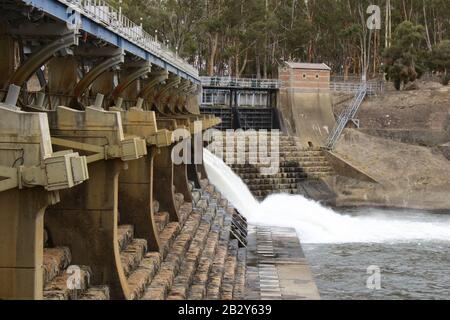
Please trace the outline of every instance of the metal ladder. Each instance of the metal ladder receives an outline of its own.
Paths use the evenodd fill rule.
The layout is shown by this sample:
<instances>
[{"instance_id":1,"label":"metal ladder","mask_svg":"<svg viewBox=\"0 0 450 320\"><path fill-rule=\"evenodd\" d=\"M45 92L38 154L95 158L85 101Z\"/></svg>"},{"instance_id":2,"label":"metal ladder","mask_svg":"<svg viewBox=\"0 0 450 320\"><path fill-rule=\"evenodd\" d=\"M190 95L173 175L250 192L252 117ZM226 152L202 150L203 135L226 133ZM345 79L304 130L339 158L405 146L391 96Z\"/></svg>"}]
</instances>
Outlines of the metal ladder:
<instances>
[{"instance_id":1,"label":"metal ladder","mask_svg":"<svg viewBox=\"0 0 450 320\"><path fill-rule=\"evenodd\" d=\"M338 140L346 126L349 121L353 119L365 98L367 94L367 84L365 83L360 86L354 98L349 106L345 109L343 111L339 117L335 126L332 132L328 138L326 143L325 148L332 151L335 147Z\"/></svg>"}]
</instances>

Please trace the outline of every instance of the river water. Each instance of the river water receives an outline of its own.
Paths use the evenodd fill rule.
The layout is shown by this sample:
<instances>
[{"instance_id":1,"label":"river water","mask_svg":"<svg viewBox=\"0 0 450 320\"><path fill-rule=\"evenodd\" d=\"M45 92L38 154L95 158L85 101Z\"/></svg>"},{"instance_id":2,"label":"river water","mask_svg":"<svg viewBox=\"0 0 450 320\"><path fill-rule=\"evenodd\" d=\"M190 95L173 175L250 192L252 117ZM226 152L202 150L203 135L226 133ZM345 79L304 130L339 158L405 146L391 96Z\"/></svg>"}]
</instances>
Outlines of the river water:
<instances>
[{"instance_id":1,"label":"river water","mask_svg":"<svg viewBox=\"0 0 450 320\"><path fill-rule=\"evenodd\" d=\"M302 196L282 195L271 196L261 203L257 202L241 179L225 164L205 149L205 164L210 180L247 219L251 224L295 228L314 273L322 299L450 299L450 215L439 215L425 212L370 209L363 209L341 212L336 212Z\"/></svg>"},{"instance_id":2,"label":"river water","mask_svg":"<svg viewBox=\"0 0 450 320\"><path fill-rule=\"evenodd\" d=\"M344 212L340 214L367 219L387 220L394 219L398 224L403 221L405 225L410 225L415 223L426 224L423 235L417 234L416 238L395 240L380 238L377 242L322 243L318 244L304 243L303 248L314 273L317 285L323 299L336 299L340 300L355 299L387 299L391 300L402 299L450 299L450 240L445 238L444 234L434 237L431 233L433 228L442 226L450 231L450 215L437 215L430 213L425 213L371 209L361 209L351 212ZM370 266L377 266L380 271L380 285L376 288L368 288L367 282L373 273L367 274Z\"/></svg>"}]
</instances>

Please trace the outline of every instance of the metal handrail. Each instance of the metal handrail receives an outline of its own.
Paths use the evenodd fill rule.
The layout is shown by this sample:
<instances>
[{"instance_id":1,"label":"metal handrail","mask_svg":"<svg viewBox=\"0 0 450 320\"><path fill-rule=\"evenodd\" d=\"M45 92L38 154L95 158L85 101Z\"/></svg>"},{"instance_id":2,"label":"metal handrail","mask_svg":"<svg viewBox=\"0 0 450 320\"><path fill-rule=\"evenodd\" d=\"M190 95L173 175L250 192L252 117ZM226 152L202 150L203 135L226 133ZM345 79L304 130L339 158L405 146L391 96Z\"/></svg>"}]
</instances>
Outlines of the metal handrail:
<instances>
[{"instance_id":1,"label":"metal handrail","mask_svg":"<svg viewBox=\"0 0 450 320\"><path fill-rule=\"evenodd\" d=\"M279 89L282 85L282 81L277 79L262 79L244 78L222 77L201 77L202 85L206 87L222 87L243 88L247 88L252 89L256 88L269 89Z\"/></svg>"},{"instance_id":2,"label":"metal handrail","mask_svg":"<svg viewBox=\"0 0 450 320\"><path fill-rule=\"evenodd\" d=\"M227 105L229 105L230 94L229 90L223 89L204 89L202 95L202 106ZM244 98L244 103L240 98L238 101L238 106L244 106L246 105L256 107L254 106L262 107L267 106L267 101L268 97L267 92L262 91L258 92L250 90L245 93L239 93L238 96ZM249 102L249 98L253 100Z\"/></svg>"},{"instance_id":3,"label":"metal handrail","mask_svg":"<svg viewBox=\"0 0 450 320\"><path fill-rule=\"evenodd\" d=\"M253 89L257 88L260 89L279 89L283 87L283 81L276 79L263 79L245 78L223 77L201 77L201 82L204 87L229 88L246 89L244 88ZM354 93L358 92L361 86L361 81L330 81L330 91ZM367 94L374 95L383 91L383 85L382 81L371 80L365 83L367 87Z\"/></svg>"},{"instance_id":4,"label":"metal handrail","mask_svg":"<svg viewBox=\"0 0 450 320\"><path fill-rule=\"evenodd\" d=\"M57 0L64 4L105 27L110 30L122 36L132 43L150 52L156 56L165 60L194 77L198 77L199 74L197 69L191 65L185 60L180 57L166 46L144 30L141 26L135 23L122 14L121 10L116 9L104 0Z\"/></svg>"},{"instance_id":5,"label":"metal handrail","mask_svg":"<svg viewBox=\"0 0 450 320\"><path fill-rule=\"evenodd\" d=\"M360 90L361 86L361 82L349 82L331 81L330 84L330 90L333 91L337 92L356 93ZM367 89L367 94L371 95L375 95L383 91L383 82L381 81L371 81L366 83Z\"/></svg>"},{"instance_id":6,"label":"metal handrail","mask_svg":"<svg viewBox=\"0 0 450 320\"><path fill-rule=\"evenodd\" d=\"M335 126L326 143L326 148L329 150L334 150L335 147L338 140L346 126L349 121L354 118L358 110L365 98L367 94L367 82L361 85L352 102L347 108L345 108L339 117Z\"/></svg>"}]
</instances>

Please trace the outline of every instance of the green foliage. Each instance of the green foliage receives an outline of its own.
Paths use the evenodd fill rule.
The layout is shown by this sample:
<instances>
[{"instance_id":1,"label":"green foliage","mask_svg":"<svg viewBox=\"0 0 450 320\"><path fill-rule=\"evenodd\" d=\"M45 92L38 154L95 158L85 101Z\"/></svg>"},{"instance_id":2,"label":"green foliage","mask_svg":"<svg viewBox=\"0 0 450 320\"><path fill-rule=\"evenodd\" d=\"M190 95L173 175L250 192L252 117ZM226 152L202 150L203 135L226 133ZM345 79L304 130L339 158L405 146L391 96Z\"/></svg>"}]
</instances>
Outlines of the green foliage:
<instances>
[{"instance_id":1,"label":"green foliage","mask_svg":"<svg viewBox=\"0 0 450 320\"><path fill-rule=\"evenodd\" d=\"M396 28L393 37L392 46L384 51L383 55L385 59L385 64L383 68L386 74L387 79L393 82L397 90L401 90L401 84L406 84L411 81L414 81L422 75L424 70L417 62L419 56L421 52L420 44L424 39L424 27L420 25L415 25L409 21L405 21Z\"/></svg>"},{"instance_id":2,"label":"green foliage","mask_svg":"<svg viewBox=\"0 0 450 320\"><path fill-rule=\"evenodd\" d=\"M370 43L369 61L376 64L370 68L373 74L379 72L385 45L384 22L385 0L183 0L123 0L122 4L124 13L138 23L142 17L143 28L153 35L158 29L158 39L174 49L178 47L179 54L188 59L200 69L202 74L211 73L222 75L255 75L271 77L276 76L278 66L282 61L291 60L326 63L337 72L361 73L365 47ZM423 30L419 25L427 25L432 46L449 39L450 27L448 20L450 13L450 0L392 0L392 25L395 30L395 45L384 52L389 66L387 70L391 80L402 82L412 80L423 72L425 67L430 69L438 68L440 57L434 55L435 62L430 62L431 57L422 53L427 48ZM382 10L383 29L370 36L366 26L366 9L371 4L379 5ZM119 0L113 0L114 4L119 5ZM426 20L423 14L425 4Z\"/></svg>"},{"instance_id":3,"label":"green foliage","mask_svg":"<svg viewBox=\"0 0 450 320\"><path fill-rule=\"evenodd\" d=\"M444 75L442 79L442 83L444 86L448 86L450 83L450 75L448 74L446 75Z\"/></svg>"},{"instance_id":4,"label":"green foliage","mask_svg":"<svg viewBox=\"0 0 450 320\"><path fill-rule=\"evenodd\" d=\"M439 72L442 74L442 85L448 85L450 81L450 40L444 40L438 44L433 47L433 51L429 55L429 65L431 70Z\"/></svg>"}]
</instances>

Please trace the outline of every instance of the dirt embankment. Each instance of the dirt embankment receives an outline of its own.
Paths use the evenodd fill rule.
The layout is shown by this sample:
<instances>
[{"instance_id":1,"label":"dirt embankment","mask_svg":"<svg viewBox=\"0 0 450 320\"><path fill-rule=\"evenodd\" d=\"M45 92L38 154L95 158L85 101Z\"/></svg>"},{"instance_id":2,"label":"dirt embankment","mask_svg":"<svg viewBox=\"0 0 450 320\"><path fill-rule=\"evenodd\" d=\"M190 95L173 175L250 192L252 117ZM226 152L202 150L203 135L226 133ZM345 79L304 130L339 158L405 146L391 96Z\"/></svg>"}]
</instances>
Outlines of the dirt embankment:
<instances>
[{"instance_id":1,"label":"dirt embankment","mask_svg":"<svg viewBox=\"0 0 450 320\"><path fill-rule=\"evenodd\" d=\"M360 108L356 118L360 119L360 129L346 129L336 148L337 154L377 180L379 184L369 183L339 176L331 179L327 182L338 195L337 206L381 206L450 211L450 119L450 86L445 87L435 82L418 81L411 85L415 90L402 91L388 90L381 95L367 98ZM333 112L337 115L351 102L352 95L338 94L333 97Z\"/></svg>"},{"instance_id":2,"label":"dirt embankment","mask_svg":"<svg viewBox=\"0 0 450 320\"><path fill-rule=\"evenodd\" d=\"M367 98L360 108L357 117L360 121L361 129L405 130L427 130L442 131L446 130L448 125L447 120L448 113L450 109L450 86L443 86L438 83L422 82L418 82L413 85L418 90L404 91L387 90L381 95ZM334 110L335 114L339 114L348 104L352 96L341 94L336 94L333 98Z\"/></svg>"},{"instance_id":3,"label":"dirt embankment","mask_svg":"<svg viewBox=\"0 0 450 320\"><path fill-rule=\"evenodd\" d=\"M430 148L401 143L391 140L372 136L353 129L347 129L341 138L335 151L339 155L348 161L369 174L377 180L380 184L373 184L341 177L337 177L330 180L330 184L338 195L337 206L368 205L437 210L450 209L450 162L440 153Z\"/></svg>"}]
</instances>

